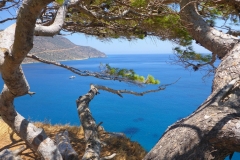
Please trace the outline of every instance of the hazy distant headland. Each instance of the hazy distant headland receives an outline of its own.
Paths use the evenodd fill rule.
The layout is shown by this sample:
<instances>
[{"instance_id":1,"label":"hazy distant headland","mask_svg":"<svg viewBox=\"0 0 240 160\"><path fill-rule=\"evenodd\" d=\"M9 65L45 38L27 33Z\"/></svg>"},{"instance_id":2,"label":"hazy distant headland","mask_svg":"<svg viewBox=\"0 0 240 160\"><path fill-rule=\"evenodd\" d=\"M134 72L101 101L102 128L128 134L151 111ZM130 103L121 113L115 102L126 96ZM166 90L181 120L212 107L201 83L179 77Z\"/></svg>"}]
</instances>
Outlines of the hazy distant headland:
<instances>
[{"instance_id":1,"label":"hazy distant headland","mask_svg":"<svg viewBox=\"0 0 240 160\"><path fill-rule=\"evenodd\" d=\"M38 36L34 37L34 46L30 53L42 58L45 59L53 61L74 60L83 59L94 58L105 57L107 56L103 53L94 48L87 46L81 46L73 44L70 40L61 36L47 37L36 37ZM35 60L26 57L23 63L29 63L36 62Z\"/></svg>"}]
</instances>

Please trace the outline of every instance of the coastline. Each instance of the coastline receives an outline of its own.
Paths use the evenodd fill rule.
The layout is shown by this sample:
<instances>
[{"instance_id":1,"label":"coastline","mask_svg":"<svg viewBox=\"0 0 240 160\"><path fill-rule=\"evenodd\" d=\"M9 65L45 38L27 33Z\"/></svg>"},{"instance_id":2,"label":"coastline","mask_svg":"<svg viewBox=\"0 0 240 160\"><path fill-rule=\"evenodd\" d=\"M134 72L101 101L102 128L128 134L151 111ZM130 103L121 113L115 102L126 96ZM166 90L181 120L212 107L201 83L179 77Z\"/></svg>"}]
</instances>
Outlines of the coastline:
<instances>
[{"instance_id":1,"label":"coastline","mask_svg":"<svg viewBox=\"0 0 240 160\"><path fill-rule=\"evenodd\" d=\"M75 61L80 60L85 60L93 58L106 58L107 56L108 55L104 56L105 57L101 56L91 57L86 58L82 58L70 59L58 60L52 61L55 62L59 62L69 61L73 61L77 60ZM39 63L44 63L36 60L33 61L29 62L22 62L22 64L26 64ZM53 60L48 60L51 61ZM31 59L30 57L29 59Z\"/></svg>"}]
</instances>

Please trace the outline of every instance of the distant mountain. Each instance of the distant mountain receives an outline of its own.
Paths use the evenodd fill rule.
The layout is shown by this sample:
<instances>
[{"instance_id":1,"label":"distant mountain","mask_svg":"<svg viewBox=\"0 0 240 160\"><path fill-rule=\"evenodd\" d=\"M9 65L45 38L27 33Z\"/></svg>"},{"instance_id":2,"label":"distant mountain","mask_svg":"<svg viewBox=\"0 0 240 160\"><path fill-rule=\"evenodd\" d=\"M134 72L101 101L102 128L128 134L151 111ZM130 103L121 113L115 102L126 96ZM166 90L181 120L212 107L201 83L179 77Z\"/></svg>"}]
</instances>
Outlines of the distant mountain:
<instances>
[{"instance_id":1,"label":"distant mountain","mask_svg":"<svg viewBox=\"0 0 240 160\"><path fill-rule=\"evenodd\" d=\"M34 46L32 50L31 49L30 54L33 54L44 59L55 61L66 60L71 60L84 59L98 57L106 57L106 55L98 50L88 46L81 46L73 44L70 40L61 36L47 37L41 37L36 36L35 38L34 36ZM25 58L24 63L36 62L35 61L35 60L29 58Z\"/></svg>"}]
</instances>

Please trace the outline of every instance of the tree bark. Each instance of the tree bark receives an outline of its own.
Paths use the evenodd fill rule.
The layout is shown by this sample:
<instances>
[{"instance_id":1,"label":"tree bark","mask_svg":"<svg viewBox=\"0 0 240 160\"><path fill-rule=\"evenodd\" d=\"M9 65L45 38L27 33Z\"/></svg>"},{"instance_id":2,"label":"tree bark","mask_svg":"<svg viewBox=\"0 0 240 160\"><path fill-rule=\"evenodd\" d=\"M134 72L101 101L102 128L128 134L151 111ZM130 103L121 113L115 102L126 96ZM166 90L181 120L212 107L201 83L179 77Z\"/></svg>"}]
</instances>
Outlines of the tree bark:
<instances>
[{"instance_id":1,"label":"tree bark","mask_svg":"<svg viewBox=\"0 0 240 160\"><path fill-rule=\"evenodd\" d=\"M18 149L14 151L12 151L8 149L4 149L4 150L0 152L0 159L3 160L23 160L17 155L21 152L26 148L23 146Z\"/></svg>"},{"instance_id":2,"label":"tree bark","mask_svg":"<svg viewBox=\"0 0 240 160\"><path fill-rule=\"evenodd\" d=\"M48 4L53 0L24 0L21 7L18 12L18 17L16 23L0 33L0 66L2 77L4 81L4 87L0 96L0 114L3 120L27 143L30 147L41 155L43 159L48 159L61 160L62 158L60 153L58 149L54 143L46 134L42 129L36 127L19 114L15 109L13 103L15 97L21 96L30 93L30 88L22 70L20 65L27 54L32 48L33 44L33 38L36 20L41 10Z\"/></svg>"},{"instance_id":3,"label":"tree bark","mask_svg":"<svg viewBox=\"0 0 240 160\"><path fill-rule=\"evenodd\" d=\"M144 160L175 159L181 160L192 159L200 160L211 159L223 159L235 151L240 151L240 111L239 107L240 103L239 99L240 93L239 82L240 58L240 45L235 37L218 31L215 29L207 25L205 21L197 14L195 1L187 0L181 0L181 17L184 24L193 38L200 42L203 46L218 55L222 61L216 71L213 82L212 93L198 109L189 116L168 127L168 128L158 142L149 153L145 156Z\"/></svg>"},{"instance_id":4,"label":"tree bark","mask_svg":"<svg viewBox=\"0 0 240 160\"><path fill-rule=\"evenodd\" d=\"M239 78L235 78L221 89L215 89L219 92L214 91L204 103L192 114L188 117L183 119L169 127L155 146L147 155L144 159L146 160L151 159L159 160L160 159L223 159L228 155L236 151L240 151L240 123L239 119L240 113L239 105L240 105L239 97L240 93L239 83ZM224 65L220 65L219 69L223 72L228 72L228 67L227 69ZM226 63L225 60L227 60L231 64L235 62L235 59L226 58L222 63ZM239 56L239 52L236 51L235 53ZM236 48L240 48L239 44ZM220 74L222 72L217 72Z\"/></svg>"},{"instance_id":5,"label":"tree bark","mask_svg":"<svg viewBox=\"0 0 240 160\"><path fill-rule=\"evenodd\" d=\"M0 152L0 159L3 160L22 160L22 159L14 154L11 150L7 149L6 149Z\"/></svg>"},{"instance_id":6,"label":"tree bark","mask_svg":"<svg viewBox=\"0 0 240 160\"><path fill-rule=\"evenodd\" d=\"M51 26L47 26L37 25L35 28L35 32L33 33L37 36L53 36L58 34L61 30L64 23L65 17L66 14L69 1L70 0L65 0L63 4L58 10L55 18L53 24L49 25Z\"/></svg>"},{"instance_id":7,"label":"tree bark","mask_svg":"<svg viewBox=\"0 0 240 160\"><path fill-rule=\"evenodd\" d=\"M63 160L76 160L78 159L78 155L74 149L72 147L70 143L69 137L68 135L68 131L66 130L63 132L61 132L56 135L55 138L56 143L59 150L62 156Z\"/></svg>"},{"instance_id":8,"label":"tree bark","mask_svg":"<svg viewBox=\"0 0 240 160\"><path fill-rule=\"evenodd\" d=\"M197 41L204 47L209 50L215 54L217 54L219 58L223 58L229 51L231 49L235 46L234 45L238 43L238 38L228 34L226 34L218 30L213 27L209 26L199 14L196 10L197 5L195 0L182 0L180 3L181 9L180 14L182 22L182 23L186 28L191 36Z\"/></svg>"},{"instance_id":9,"label":"tree bark","mask_svg":"<svg viewBox=\"0 0 240 160\"><path fill-rule=\"evenodd\" d=\"M98 137L98 132L96 123L90 112L89 105L90 102L98 92L97 88L95 88L92 84L90 87L90 91L85 95L84 96L80 96L78 100L77 101L77 108L79 117L84 130L84 135L85 139L87 142L85 151L84 155L82 159L85 160L98 160L100 159L101 143Z\"/></svg>"},{"instance_id":10,"label":"tree bark","mask_svg":"<svg viewBox=\"0 0 240 160\"><path fill-rule=\"evenodd\" d=\"M94 97L94 96L98 94L98 88L96 88L100 86L95 86L91 84L89 92L86 95L82 96L79 97L76 102L77 104L78 116L79 114L80 121L84 130L84 135L86 142L87 140L85 152L83 156L82 160L105 160L114 158L116 155L116 153L113 153L112 155L100 158L100 154L103 143L100 141L98 131L99 133L99 128L101 124L101 123L97 125L94 119L91 114L89 107L90 100L91 101ZM107 133L111 136L115 136L120 137L125 136L120 133Z\"/></svg>"}]
</instances>

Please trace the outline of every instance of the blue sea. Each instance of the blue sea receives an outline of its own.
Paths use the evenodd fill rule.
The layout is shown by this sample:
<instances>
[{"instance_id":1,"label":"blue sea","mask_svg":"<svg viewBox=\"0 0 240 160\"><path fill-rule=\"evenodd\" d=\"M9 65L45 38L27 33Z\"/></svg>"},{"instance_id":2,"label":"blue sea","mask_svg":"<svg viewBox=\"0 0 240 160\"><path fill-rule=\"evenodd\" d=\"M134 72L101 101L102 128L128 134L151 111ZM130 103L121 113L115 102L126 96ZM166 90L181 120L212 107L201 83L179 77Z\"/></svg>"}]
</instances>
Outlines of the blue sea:
<instances>
[{"instance_id":1,"label":"blue sea","mask_svg":"<svg viewBox=\"0 0 240 160\"><path fill-rule=\"evenodd\" d=\"M109 64L113 67L132 69L138 74L146 77L149 73L161 81L160 85L172 83L181 78L178 82L169 86L164 90L156 93L150 93L143 96L137 96L124 94L123 98L101 90L100 94L95 97L90 104L91 111L97 123L102 122L105 130L112 132L123 132L134 141L137 141L148 151L155 145L167 127L178 120L191 114L207 97L210 93L211 89L212 77L203 78L207 71L200 71L186 70L181 66L172 64L171 58L175 56L172 54L126 54L124 55L109 55L105 58L93 58L85 60L67 61L63 61L62 63L82 70L99 71L100 63ZM130 84L121 82L102 80L92 77L83 77L76 75L75 79L69 79L74 73L62 68L51 65L39 63L23 64L23 69L32 91L37 93L32 97L28 95L15 99L15 106L18 112L31 121L46 121L52 124L63 124L80 125L79 119L77 114L76 105L76 99L80 96L87 93L91 83L95 84L104 85L116 89L126 89L134 91L143 91L151 89L156 89L159 85L151 85L140 87ZM233 158L237 159L237 153Z\"/></svg>"}]
</instances>

